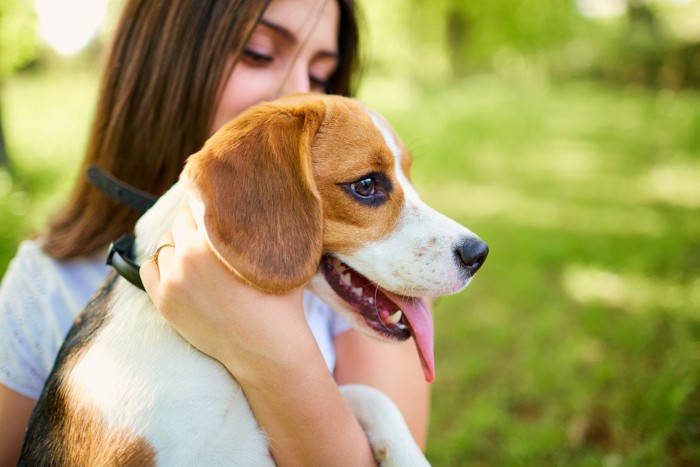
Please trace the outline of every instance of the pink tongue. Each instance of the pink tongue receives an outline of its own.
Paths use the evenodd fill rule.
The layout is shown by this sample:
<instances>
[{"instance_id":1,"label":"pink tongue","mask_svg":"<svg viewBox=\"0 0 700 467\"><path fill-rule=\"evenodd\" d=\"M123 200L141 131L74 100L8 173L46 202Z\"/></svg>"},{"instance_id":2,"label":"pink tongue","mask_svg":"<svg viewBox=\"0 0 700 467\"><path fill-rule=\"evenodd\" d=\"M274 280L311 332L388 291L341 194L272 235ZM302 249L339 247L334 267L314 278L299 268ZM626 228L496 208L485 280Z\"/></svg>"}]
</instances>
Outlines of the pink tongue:
<instances>
[{"instance_id":1,"label":"pink tongue","mask_svg":"<svg viewBox=\"0 0 700 467\"><path fill-rule=\"evenodd\" d=\"M435 376L434 365L434 331L432 315L430 310L425 300L421 298L417 298L405 297L393 294L385 290L381 291L396 304L400 307L411 329L421 360L425 377L428 382L433 382Z\"/></svg>"}]
</instances>

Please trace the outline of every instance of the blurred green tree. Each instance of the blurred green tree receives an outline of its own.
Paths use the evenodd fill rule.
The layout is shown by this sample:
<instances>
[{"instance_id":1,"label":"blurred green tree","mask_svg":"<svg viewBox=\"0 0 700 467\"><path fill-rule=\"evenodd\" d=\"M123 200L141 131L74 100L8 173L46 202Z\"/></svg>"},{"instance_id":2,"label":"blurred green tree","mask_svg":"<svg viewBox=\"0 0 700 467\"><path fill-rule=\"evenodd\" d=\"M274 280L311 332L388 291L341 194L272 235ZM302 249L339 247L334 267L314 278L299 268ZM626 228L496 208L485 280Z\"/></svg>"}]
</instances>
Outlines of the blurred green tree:
<instances>
[{"instance_id":1,"label":"blurred green tree","mask_svg":"<svg viewBox=\"0 0 700 467\"><path fill-rule=\"evenodd\" d=\"M379 65L381 75L411 76L411 81L418 84L451 81L475 73L496 71L517 81L538 83L556 79L576 77L598 78L625 85L632 83L648 86L669 88L700 87L700 42L697 35L697 20L700 16L700 0L624 0L622 10L601 15L586 13L587 0L487 0L384 0L377 2L365 1L365 6L383 26L372 31L375 46L373 67ZM591 3L604 4L605 0Z\"/></svg>"},{"instance_id":2,"label":"blurred green tree","mask_svg":"<svg viewBox=\"0 0 700 467\"><path fill-rule=\"evenodd\" d=\"M626 14L617 21L614 35L607 35L608 41L597 41L597 57L588 73L611 82L623 84L635 84L652 88L674 89L687 88L700 88L700 43L697 33L697 22L700 17L700 1L696 0L683 1L657 0L626 0Z\"/></svg>"},{"instance_id":3,"label":"blurred green tree","mask_svg":"<svg viewBox=\"0 0 700 467\"><path fill-rule=\"evenodd\" d=\"M0 84L11 75L37 58L39 49L36 38L36 25L37 21L35 12L32 7L33 3L25 0L0 0ZM10 160L6 147L2 123L2 104L0 101L0 166L10 169Z\"/></svg>"},{"instance_id":4,"label":"blurred green tree","mask_svg":"<svg viewBox=\"0 0 700 467\"><path fill-rule=\"evenodd\" d=\"M430 40L433 34L443 34L451 75L456 78L462 77L470 71L491 67L494 57L504 49L537 61L543 59L551 48L562 47L575 37L577 23L582 22L573 1L549 0L534 0L515 2L511 0L491 0L487 1L469 0L414 0L413 19L418 40Z\"/></svg>"}]
</instances>

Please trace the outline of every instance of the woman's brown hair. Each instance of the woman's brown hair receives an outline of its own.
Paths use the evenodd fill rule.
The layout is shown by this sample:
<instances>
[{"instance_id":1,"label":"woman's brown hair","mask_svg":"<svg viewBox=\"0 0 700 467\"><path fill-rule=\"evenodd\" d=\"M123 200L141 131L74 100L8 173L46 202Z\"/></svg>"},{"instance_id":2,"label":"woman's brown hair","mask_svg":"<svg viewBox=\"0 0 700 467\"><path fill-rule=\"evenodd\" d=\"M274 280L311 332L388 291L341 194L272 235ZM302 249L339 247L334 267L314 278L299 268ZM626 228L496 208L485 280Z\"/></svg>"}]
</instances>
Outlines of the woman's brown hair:
<instances>
[{"instance_id":1,"label":"woman's brown hair","mask_svg":"<svg viewBox=\"0 0 700 467\"><path fill-rule=\"evenodd\" d=\"M94 164L135 188L156 195L163 194L176 180L187 156L197 151L208 137L215 106L219 99L221 77L229 74L243 51L249 37L270 0L129 0L125 4L103 72L95 116L79 178L67 203L51 222L43 245L44 251L56 259L63 260L94 254L124 233L132 231L139 214L127 207L111 200L87 182L85 175L87 167ZM350 96L354 91L353 80L358 61L358 31L353 0L338 0L341 12L338 44L340 59L337 69L329 81L327 92Z\"/></svg>"}]
</instances>

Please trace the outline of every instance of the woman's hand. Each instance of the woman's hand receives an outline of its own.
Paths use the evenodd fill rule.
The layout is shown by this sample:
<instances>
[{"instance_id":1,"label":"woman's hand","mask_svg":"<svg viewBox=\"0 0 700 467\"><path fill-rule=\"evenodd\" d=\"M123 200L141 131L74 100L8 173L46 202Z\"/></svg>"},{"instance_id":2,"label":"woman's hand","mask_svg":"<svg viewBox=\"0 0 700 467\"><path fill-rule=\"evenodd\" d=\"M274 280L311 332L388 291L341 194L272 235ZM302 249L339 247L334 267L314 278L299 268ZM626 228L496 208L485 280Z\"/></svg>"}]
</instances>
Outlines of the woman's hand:
<instances>
[{"instance_id":1,"label":"woman's hand","mask_svg":"<svg viewBox=\"0 0 700 467\"><path fill-rule=\"evenodd\" d=\"M374 459L363 431L345 403L315 341L304 314L301 287L283 295L269 295L242 283L212 252L204 235L197 227L188 210L178 214L172 234L162 238L160 244L173 243L175 248L165 247L160 250L157 262L148 262L141 267L141 276L145 287L157 308L182 336L195 347L224 364L241 386L258 422L268 435L271 451L278 465L374 465Z\"/></svg>"},{"instance_id":2,"label":"woman's hand","mask_svg":"<svg viewBox=\"0 0 700 467\"><path fill-rule=\"evenodd\" d=\"M145 288L159 311L190 344L221 362L238 378L246 378L249 363L259 364L266 361L283 363L293 356L300 337L310 333L303 310L302 287L283 295L271 295L252 288L241 281L212 252L203 231L198 229L189 211L184 209L177 216L171 234L166 234L160 241L161 248L156 261L146 262L140 270Z\"/></svg>"}]
</instances>

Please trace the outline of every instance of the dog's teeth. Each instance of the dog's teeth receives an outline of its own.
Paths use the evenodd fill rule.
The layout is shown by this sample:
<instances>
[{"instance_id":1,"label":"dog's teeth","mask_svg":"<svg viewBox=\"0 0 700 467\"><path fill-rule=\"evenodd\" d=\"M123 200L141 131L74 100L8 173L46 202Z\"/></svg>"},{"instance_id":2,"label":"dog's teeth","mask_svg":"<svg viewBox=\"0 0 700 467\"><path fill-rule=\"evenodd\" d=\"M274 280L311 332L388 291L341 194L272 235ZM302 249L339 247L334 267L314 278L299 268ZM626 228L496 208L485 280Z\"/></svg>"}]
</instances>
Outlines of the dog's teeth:
<instances>
[{"instance_id":1,"label":"dog's teeth","mask_svg":"<svg viewBox=\"0 0 700 467\"><path fill-rule=\"evenodd\" d=\"M373 297L367 297L367 300L369 304L374 304L374 302L375 302Z\"/></svg>"},{"instance_id":2,"label":"dog's teeth","mask_svg":"<svg viewBox=\"0 0 700 467\"><path fill-rule=\"evenodd\" d=\"M402 330L408 329L407 328L407 326L401 323L396 323L397 327Z\"/></svg>"},{"instance_id":3,"label":"dog's teeth","mask_svg":"<svg viewBox=\"0 0 700 467\"><path fill-rule=\"evenodd\" d=\"M353 293L359 296L362 296L362 288L352 288Z\"/></svg>"},{"instance_id":4,"label":"dog's teeth","mask_svg":"<svg viewBox=\"0 0 700 467\"><path fill-rule=\"evenodd\" d=\"M388 317L388 321L396 325L398 325L402 317L402 312L401 310L397 310L396 312ZM401 327L401 325L398 326Z\"/></svg>"},{"instance_id":5,"label":"dog's teeth","mask_svg":"<svg viewBox=\"0 0 700 467\"><path fill-rule=\"evenodd\" d=\"M351 284L351 275L350 273L346 273L341 275L342 280L344 284L350 286Z\"/></svg>"}]
</instances>

